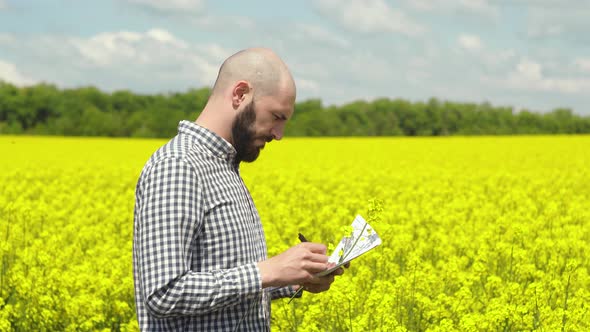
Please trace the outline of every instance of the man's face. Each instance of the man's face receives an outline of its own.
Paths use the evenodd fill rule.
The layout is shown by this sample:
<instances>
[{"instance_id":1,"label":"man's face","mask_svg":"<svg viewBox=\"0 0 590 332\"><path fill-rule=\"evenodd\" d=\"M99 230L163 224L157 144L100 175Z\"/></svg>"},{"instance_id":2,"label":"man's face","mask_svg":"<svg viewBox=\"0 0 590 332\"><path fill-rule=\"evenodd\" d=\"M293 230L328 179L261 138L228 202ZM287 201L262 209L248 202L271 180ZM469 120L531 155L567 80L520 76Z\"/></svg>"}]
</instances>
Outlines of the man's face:
<instances>
[{"instance_id":1,"label":"man's face","mask_svg":"<svg viewBox=\"0 0 590 332\"><path fill-rule=\"evenodd\" d=\"M251 162L257 159L261 149L269 142L274 139L279 140L283 137L284 129L286 123L292 115L294 110L295 95L293 91L285 89L279 91L276 95L259 96L256 101L252 100L249 104L245 105L241 112L237 115L232 125L232 141L237 153L236 157L238 161L242 161Z\"/></svg>"},{"instance_id":2,"label":"man's face","mask_svg":"<svg viewBox=\"0 0 590 332\"><path fill-rule=\"evenodd\" d=\"M236 157L238 161L252 162L258 158L260 151L264 146L266 142L270 142L273 138L272 136L263 134L257 135L256 128L256 113L254 101L251 101L236 117L232 126L232 135L234 146L237 153Z\"/></svg>"}]
</instances>

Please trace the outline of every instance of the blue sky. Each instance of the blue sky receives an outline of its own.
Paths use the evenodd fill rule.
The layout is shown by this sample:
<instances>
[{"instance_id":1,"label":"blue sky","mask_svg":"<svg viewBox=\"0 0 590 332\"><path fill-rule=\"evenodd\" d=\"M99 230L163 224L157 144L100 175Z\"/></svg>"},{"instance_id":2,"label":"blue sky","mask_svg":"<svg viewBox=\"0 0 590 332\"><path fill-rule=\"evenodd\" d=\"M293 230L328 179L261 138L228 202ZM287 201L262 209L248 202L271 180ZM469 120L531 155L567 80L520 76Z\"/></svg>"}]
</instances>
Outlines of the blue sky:
<instances>
[{"instance_id":1,"label":"blue sky","mask_svg":"<svg viewBox=\"0 0 590 332\"><path fill-rule=\"evenodd\" d=\"M128 89L139 93L180 92L213 84L218 68L223 59L241 49L252 46L270 47L282 57L293 72L298 88L298 101L320 97L326 105L338 105L361 99L370 100L382 97L424 101L431 97L460 102L489 102L494 105L545 112L558 107L569 107L579 114L590 116L590 0L305 0L301 1L121 0L86 1L72 0L0 0L0 79L22 86L48 81L61 87L93 85L105 91Z\"/></svg>"}]
</instances>

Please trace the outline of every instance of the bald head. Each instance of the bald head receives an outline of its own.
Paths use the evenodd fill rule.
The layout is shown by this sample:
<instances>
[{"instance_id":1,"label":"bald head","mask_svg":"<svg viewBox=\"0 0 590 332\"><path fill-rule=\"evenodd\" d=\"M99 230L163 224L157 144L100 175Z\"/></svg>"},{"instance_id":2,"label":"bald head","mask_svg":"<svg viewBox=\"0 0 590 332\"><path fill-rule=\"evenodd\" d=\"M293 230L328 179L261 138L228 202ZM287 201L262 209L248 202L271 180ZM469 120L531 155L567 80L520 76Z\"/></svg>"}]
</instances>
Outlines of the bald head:
<instances>
[{"instance_id":1,"label":"bald head","mask_svg":"<svg viewBox=\"0 0 590 332\"><path fill-rule=\"evenodd\" d=\"M263 48L251 48L239 52L226 59L220 68L217 79L207 103L196 120L197 124L219 135L239 150L239 144L247 144L248 150L257 151L268 141L274 139L278 140L282 138L286 122L290 119L294 111L296 96L295 83L285 63L271 50ZM252 139L240 138L243 133L251 135Z\"/></svg>"},{"instance_id":2,"label":"bald head","mask_svg":"<svg viewBox=\"0 0 590 332\"><path fill-rule=\"evenodd\" d=\"M292 77L286 65L273 51L263 48L251 48L239 52L226 59L220 68L217 79L213 88L212 96L223 94L238 81L246 81L250 83L253 90L254 98L276 95L281 90L295 94L295 85Z\"/></svg>"}]
</instances>

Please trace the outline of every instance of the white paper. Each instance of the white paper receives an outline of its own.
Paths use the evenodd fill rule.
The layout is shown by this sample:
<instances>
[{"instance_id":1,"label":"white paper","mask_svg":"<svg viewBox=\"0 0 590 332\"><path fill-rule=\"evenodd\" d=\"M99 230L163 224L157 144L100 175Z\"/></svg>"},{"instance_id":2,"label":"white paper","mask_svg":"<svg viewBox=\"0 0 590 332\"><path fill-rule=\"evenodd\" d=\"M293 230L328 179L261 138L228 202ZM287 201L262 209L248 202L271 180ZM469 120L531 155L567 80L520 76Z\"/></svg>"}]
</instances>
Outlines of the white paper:
<instances>
[{"instance_id":1,"label":"white paper","mask_svg":"<svg viewBox=\"0 0 590 332\"><path fill-rule=\"evenodd\" d=\"M381 240L373 228L366 222L362 216L357 215L351 224L353 231L351 237L343 237L329 258L328 262L337 264L336 266L315 275L317 276L323 276L329 274L343 265L381 244ZM343 250L343 254L340 255L341 250ZM343 260L340 261L342 256Z\"/></svg>"}]
</instances>

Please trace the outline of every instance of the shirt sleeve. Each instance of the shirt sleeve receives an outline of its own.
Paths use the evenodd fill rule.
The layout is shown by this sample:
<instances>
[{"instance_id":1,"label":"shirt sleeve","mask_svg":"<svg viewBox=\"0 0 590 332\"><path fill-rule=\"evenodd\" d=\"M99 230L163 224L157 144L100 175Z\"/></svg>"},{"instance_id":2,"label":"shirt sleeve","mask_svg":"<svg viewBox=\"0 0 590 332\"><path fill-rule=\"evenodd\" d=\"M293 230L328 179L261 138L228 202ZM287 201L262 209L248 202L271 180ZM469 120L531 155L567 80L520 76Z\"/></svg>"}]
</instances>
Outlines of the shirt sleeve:
<instances>
[{"instance_id":1,"label":"shirt sleeve","mask_svg":"<svg viewBox=\"0 0 590 332\"><path fill-rule=\"evenodd\" d=\"M255 296L261 292L261 279L257 264L253 263L225 270L203 272L191 270L191 242L197 239L204 218L203 193L196 173L183 159L167 158L157 162L141 176L138 192L139 197L136 209L136 231L137 269L139 274L141 297L148 311L155 317L162 317L203 314L236 304L247 295Z\"/></svg>"},{"instance_id":2,"label":"shirt sleeve","mask_svg":"<svg viewBox=\"0 0 590 332\"><path fill-rule=\"evenodd\" d=\"M293 288L292 286L287 286L285 287L279 287L270 289L271 297L272 300L293 296L296 292ZM302 292L299 292L295 298L299 298L302 297Z\"/></svg>"}]
</instances>

